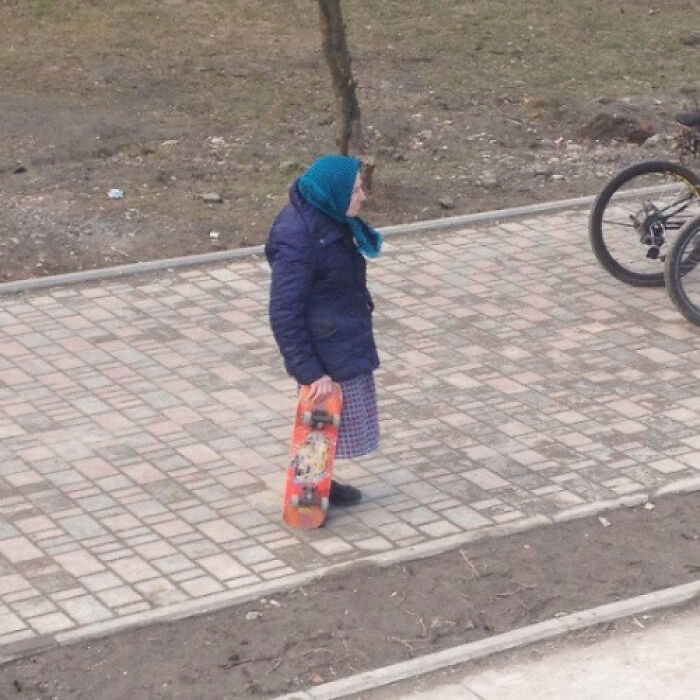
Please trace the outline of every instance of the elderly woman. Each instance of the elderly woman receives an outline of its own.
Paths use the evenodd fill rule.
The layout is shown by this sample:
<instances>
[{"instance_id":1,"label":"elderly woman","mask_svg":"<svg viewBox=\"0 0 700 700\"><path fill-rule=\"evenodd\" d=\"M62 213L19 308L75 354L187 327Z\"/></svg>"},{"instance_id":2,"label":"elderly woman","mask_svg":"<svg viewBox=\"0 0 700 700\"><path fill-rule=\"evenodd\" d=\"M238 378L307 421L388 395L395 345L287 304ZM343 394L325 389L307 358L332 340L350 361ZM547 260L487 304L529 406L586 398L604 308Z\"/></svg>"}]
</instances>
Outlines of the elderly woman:
<instances>
[{"instance_id":1,"label":"elderly woman","mask_svg":"<svg viewBox=\"0 0 700 700\"><path fill-rule=\"evenodd\" d=\"M379 364L372 326L373 302L366 284L366 258L378 257L382 243L381 234L357 216L365 199L361 176L362 161L351 156L327 155L318 159L290 188L289 202L278 215L271 229L264 251L272 271L269 311L271 327L288 372L299 384L311 386L311 396L318 404L330 396L333 382L339 383L343 389L344 402L336 455L339 459L358 457L377 449L379 437L377 406L373 373ZM337 505L354 505L362 499L358 488L332 480L330 502Z\"/></svg>"}]
</instances>

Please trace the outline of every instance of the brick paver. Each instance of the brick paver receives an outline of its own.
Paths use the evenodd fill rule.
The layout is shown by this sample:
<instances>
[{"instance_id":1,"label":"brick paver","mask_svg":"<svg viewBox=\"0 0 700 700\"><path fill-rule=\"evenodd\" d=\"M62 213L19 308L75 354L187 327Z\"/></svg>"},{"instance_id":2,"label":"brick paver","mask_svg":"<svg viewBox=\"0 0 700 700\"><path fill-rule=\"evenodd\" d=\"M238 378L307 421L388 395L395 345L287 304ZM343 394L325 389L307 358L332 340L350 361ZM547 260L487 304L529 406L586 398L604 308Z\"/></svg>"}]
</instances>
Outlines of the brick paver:
<instances>
[{"instance_id":1,"label":"brick paver","mask_svg":"<svg viewBox=\"0 0 700 700\"><path fill-rule=\"evenodd\" d=\"M6 651L99 622L165 611L309 570L535 516L561 520L570 509L700 476L700 412L697 331L676 313L663 291L628 288L601 271L587 245L585 212L574 211L470 229L389 239L385 256L369 266L383 366L378 374L383 438L381 450L367 459L338 464L338 473L364 489L365 499L358 508L332 511L326 528L310 533L291 532L280 520L282 483L294 404L294 384L284 373L267 325L266 308L269 277L265 261L257 256L232 263L3 297L0 317L0 647Z\"/></svg>"}]
</instances>

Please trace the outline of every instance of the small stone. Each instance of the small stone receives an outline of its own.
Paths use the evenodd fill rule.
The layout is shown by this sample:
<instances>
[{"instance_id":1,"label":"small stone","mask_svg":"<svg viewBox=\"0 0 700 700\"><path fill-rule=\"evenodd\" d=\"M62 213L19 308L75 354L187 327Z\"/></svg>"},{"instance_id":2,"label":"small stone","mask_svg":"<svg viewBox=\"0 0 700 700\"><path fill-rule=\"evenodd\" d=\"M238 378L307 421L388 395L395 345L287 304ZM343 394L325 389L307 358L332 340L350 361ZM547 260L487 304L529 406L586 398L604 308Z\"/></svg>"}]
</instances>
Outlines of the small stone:
<instances>
[{"instance_id":1,"label":"small stone","mask_svg":"<svg viewBox=\"0 0 700 700\"><path fill-rule=\"evenodd\" d=\"M220 236L220 232L214 230L209 233L210 240L218 240Z\"/></svg>"},{"instance_id":2,"label":"small stone","mask_svg":"<svg viewBox=\"0 0 700 700\"><path fill-rule=\"evenodd\" d=\"M256 620L261 619L263 615L262 612L258 611L251 611L246 614L245 619L247 622Z\"/></svg>"},{"instance_id":3,"label":"small stone","mask_svg":"<svg viewBox=\"0 0 700 700\"><path fill-rule=\"evenodd\" d=\"M438 203L441 208L449 210L455 208L455 203L452 197L446 195L438 198Z\"/></svg>"},{"instance_id":4,"label":"small stone","mask_svg":"<svg viewBox=\"0 0 700 700\"><path fill-rule=\"evenodd\" d=\"M666 135L662 133L658 133L649 137L643 144L643 148L653 149L653 148L665 146L668 139Z\"/></svg>"},{"instance_id":5,"label":"small stone","mask_svg":"<svg viewBox=\"0 0 700 700\"><path fill-rule=\"evenodd\" d=\"M279 167L279 171L282 173L289 174L299 171L303 168L298 161L292 160L285 160L280 163Z\"/></svg>"},{"instance_id":6,"label":"small stone","mask_svg":"<svg viewBox=\"0 0 700 700\"><path fill-rule=\"evenodd\" d=\"M531 172L534 176L541 177L551 177L553 174L553 168L545 164L541 163L537 163L531 167Z\"/></svg>"},{"instance_id":7,"label":"small stone","mask_svg":"<svg viewBox=\"0 0 700 700\"><path fill-rule=\"evenodd\" d=\"M487 189L493 188L498 186L499 182L497 178L492 172L484 171L479 177L478 181L481 186Z\"/></svg>"},{"instance_id":8,"label":"small stone","mask_svg":"<svg viewBox=\"0 0 700 700\"><path fill-rule=\"evenodd\" d=\"M198 198L207 203L223 203L223 198L221 194L213 192L208 193L201 193L197 195Z\"/></svg>"}]
</instances>

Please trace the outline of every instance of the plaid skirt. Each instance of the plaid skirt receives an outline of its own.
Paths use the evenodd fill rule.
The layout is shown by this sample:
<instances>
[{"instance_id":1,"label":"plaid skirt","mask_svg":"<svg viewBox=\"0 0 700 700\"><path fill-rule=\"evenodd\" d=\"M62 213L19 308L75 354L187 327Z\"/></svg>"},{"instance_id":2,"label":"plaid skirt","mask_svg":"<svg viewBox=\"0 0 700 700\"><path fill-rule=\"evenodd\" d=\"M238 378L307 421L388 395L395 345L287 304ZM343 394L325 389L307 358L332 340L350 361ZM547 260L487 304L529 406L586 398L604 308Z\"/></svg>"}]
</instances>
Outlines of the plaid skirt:
<instances>
[{"instance_id":1,"label":"plaid skirt","mask_svg":"<svg viewBox=\"0 0 700 700\"><path fill-rule=\"evenodd\" d=\"M372 371L340 383L343 393L343 407L337 445L336 458L351 458L365 455L377 449L379 442L379 431L377 402L374 378Z\"/></svg>"}]
</instances>

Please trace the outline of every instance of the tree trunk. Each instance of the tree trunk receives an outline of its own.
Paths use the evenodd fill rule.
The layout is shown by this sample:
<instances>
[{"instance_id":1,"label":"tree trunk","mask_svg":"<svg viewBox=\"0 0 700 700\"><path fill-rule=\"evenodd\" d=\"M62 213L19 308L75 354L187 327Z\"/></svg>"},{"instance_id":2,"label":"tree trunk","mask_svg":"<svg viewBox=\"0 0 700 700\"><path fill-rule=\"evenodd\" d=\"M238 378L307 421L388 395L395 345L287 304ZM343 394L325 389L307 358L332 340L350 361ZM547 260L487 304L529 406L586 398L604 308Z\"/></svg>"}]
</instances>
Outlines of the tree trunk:
<instances>
[{"instance_id":1,"label":"tree trunk","mask_svg":"<svg viewBox=\"0 0 700 700\"><path fill-rule=\"evenodd\" d=\"M359 105L356 96L356 81L352 78L351 61L345 35L345 29L339 0L318 0L323 38L323 49L326 60L330 68L338 115L336 142L340 153L347 155L350 151L360 154L363 150L363 144Z\"/></svg>"}]
</instances>

